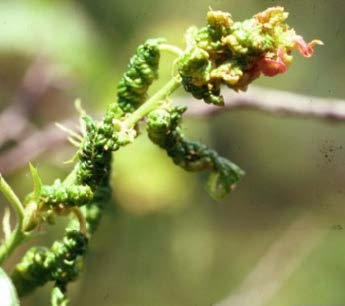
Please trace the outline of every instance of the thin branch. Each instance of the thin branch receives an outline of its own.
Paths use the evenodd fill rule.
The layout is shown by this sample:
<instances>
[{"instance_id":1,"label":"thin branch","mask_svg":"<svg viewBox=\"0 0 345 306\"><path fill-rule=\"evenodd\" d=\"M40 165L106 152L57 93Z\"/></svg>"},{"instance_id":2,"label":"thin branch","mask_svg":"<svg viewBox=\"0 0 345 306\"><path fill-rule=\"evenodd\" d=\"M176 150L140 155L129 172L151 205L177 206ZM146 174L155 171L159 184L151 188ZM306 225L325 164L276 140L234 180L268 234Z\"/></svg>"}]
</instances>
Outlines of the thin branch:
<instances>
[{"instance_id":1,"label":"thin branch","mask_svg":"<svg viewBox=\"0 0 345 306\"><path fill-rule=\"evenodd\" d=\"M57 128L55 124L50 124L42 130L34 133L15 147L10 149L6 151L0 155L0 172L3 174L7 174L28 164L29 161L32 161L42 154L48 151L53 150L68 142L67 139L66 133ZM78 121L75 119L71 119L63 122L63 125L67 127L73 127L73 124Z\"/></svg>"},{"instance_id":2,"label":"thin branch","mask_svg":"<svg viewBox=\"0 0 345 306\"><path fill-rule=\"evenodd\" d=\"M6 142L10 140L20 140L27 135L31 131L35 129L30 120L36 113L39 108L39 105L42 101L42 97L47 94L51 89L65 90L70 82L66 76L57 76L56 71L56 67L50 62L42 56L38 56L29 66L24 75L23 79L12 100L7 108L0 113L0 147Z\"/></svg>"},{"instance_id":3,"label":"thin branch","mask_svg":"<svg viewBox=\"0 0 345 306\"><path fill-rule=\"evenodd\" d=\"M187 115L192 116L211 116L226 112L226 111L242 109L245 110L255 110L274 115L280 115L302 117L313 119L320 119L327 120L331 122L340 122L345 121L345 100L325 98L298 94L285 91L262 88L253 86L246 92L237 93L230 90L224 90L225 106L221 107L194 102L189 98L182 98L179 102L188 105Z\"/></svg>"},{"instance_id":4,"label":"thin branch","mask_svg":"<svg viewBox=\"0 0 345 306\"><path fill-rule=\"evenodd\" d=\"M176 104L183 104L188 105L187 117L200 117L217 115L232 110L254 110L275 115L297 116L306 118L326 120L330 122L340 122L345 121L345 100L340 100L309 96L282 91L256 87L252 87L245 93L236 93L227 89L224 94L226 103L224 107L217 107L212 105L208 105L199 101L194 101L190 98L176 98ZM67 143L67 139L66 135L52 124L45 127L43 130L35 132L20 144L15 147L4 152L0 157L0 171L4 174L11 172L25 165L45 152L59 147L63 144ZM62 123L66 127L72 127L78 121L71 118Z\"/></svg>"},{"instance_id":5,"label":"thin branch","mask_svg":"<svg viewBox=\"0 0 345 306\"><path fill-rule=\"evenodd\" d=\"M287 229L284 234L280 236L276 242L275 241L238 288L222 301L213 306L260 306L267 305L270 301L284 285L289 278L300 266L307 257L322 240L329 229L318 226L311 215L304 215L295 220Z\"/></svg>"}]
</instances>

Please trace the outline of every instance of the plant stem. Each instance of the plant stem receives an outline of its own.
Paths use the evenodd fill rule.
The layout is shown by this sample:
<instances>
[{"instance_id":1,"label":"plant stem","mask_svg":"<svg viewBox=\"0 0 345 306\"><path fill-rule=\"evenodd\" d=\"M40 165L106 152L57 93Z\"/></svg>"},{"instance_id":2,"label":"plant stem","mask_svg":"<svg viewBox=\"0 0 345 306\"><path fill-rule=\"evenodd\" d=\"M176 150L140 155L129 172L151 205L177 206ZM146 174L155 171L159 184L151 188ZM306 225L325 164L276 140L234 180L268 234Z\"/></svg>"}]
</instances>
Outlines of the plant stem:
<instances>
[{"instance_id":1,"label":"plant stem","mask_svg":"<svg viewBox=\"0 0 345 306\"><path fill-rule=\"evenodd\" d=\"M11 204L16 213L18 220L17 226L11 234L5 240L0 247L0 264L13 252L15 248L25 240L26 234L22 231L22 227L24 215L24 209L20 201L11 188L1 176L0 181L0 189ZM176 77L174 77L169 81L149 99L128 117L124 120L124 124L127 128L131 128L149 113L159 106L160 103L168 97L181 85L180 80ZM73 184L76 179L77 165L64 180L65 185Z\"/></svg>"},{"instance_id":2,"label":"plant stem","mask_svg":"<svg viewBox=\"0 0 345 306\"><path fill-rule=\"evenodd\" d=\"M14 210L16 214L17 218L17 225L13 231L8 235L6 235L5 239L0 247L0 264L2 264L5 259L10 256L10 255L19 244L21 244L26 236L22 230L23 221L24 217L24 209L22 204L12 189L1 175L0 180L0 190L9 202Z\"/></svg>"},{"instance_id":3,"label":"plant stem","mask_svg":"<svg viewBox=\"0 0 345 306\"><path fill-rule=\"evenodd\" d=\"M172 79L168 81L165 85L149 99L128 117L124 120L124 124L127 128L131 128L140 120L157 107L160 102L165 99L181 85L177 77L173 77ZM70 185L75 183L78 166L78 162L73 169L68 175L65 179L63 183L65 185Z\"/></svg>"},{"instance_id":4,"label":"plant stem","mask_svg":"<svg viewBox=\"0 0 345 306\"><path fill-rule=\"evenodd\" d=\"M0 190L9 202L13 208L15 212L18 219L18 222L21 226L24 216L24 209L22 204L12 189L4 179L1 175L0 177Z\"/></svg>"},{"instance_id":5,"label":"plant stem","mask_svg":"<svg viewBox=\"0 0 345 306\"><path fill-rule=\"evenodd\" d=\"M128 118L124 120L124 124L127 128L131 128L139 121L149 113L155 109L159 104L169 96L181 85L180 81L177 77L173 77L170 81L167 82L165 86L164 86L149 99L129 116Z\"/></svg>"},{"instance_id":6,"label":"plant stem","mask_svg":"<svg viewBox=\"0 0 345 306\"><path fill-rule=\"evenodd\" d=\"M166 51L171 53L175 55L181 56L183 54L183 50L182 50L179 48L173 45L167 44L160 44L159 49L162 51Z\"/></svg>"},{"instance_id":7,"label":"plant stem","mask_svg":"<svg viewBox=\"0 0 345 306\"><path fill-rule=\"evenodd\" d=\"M5 241L1 244L0 249L0 265L9 257L16 248L17 247L25 240L26 236L22 231L21 226L18 224L9 237L5 239Z\"/></svg>"}]
</instances>

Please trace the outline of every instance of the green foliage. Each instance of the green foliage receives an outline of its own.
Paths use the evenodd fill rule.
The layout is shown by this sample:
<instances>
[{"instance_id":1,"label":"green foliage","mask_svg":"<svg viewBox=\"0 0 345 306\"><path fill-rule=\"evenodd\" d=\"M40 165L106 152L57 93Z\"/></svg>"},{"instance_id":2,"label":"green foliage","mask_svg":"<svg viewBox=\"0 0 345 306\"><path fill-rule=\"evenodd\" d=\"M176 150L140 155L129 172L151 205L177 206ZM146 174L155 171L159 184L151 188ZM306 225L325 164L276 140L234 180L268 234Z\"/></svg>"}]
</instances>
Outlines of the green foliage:
<instances>
[{"instance_id":1,"label":"green foliage","mask_svg":"<svg viewBox=\"0 0 345 306\"><path fill-rule=\"evenodd\" d=\"M51 305L54 306L67 306L69 301L65 294L65 293L59 286L55 286L52 291L51 298Z\"/></svg>"},{"instance_id":2,"label":"green foliage","mask_svg":"<svg viewBox=\"0 0 345 306\"><path fill-rule=\"evenodd\" d=\"M150 39L138 47L136 54L131 59L126 71L120 81L117 88L118 104L125 113L134 111L138 107L147 99L147 90L154 80L158 78L158 70L160 55L159 45L164 40L160 39Z\"/></svg>"},{"instance_id":3,"label":"green foliage","mask_svg":"<svg viewBox=\"0 0 345 306\"><path fill-rule=\"evenodd\" d=\"M181 117L187 107L173 107L169 109L159 109L151 113L148 117L147 126L149 138L156 144L166 150L167 154L171 157L175 164L188 171L212 171L209 179L208 188L209 193L215 198L221 198L228 194L244 173L241 169L232 163L218 155L215 151L210 149L205 145L198 142L187 140L183 134L179 126Z\"/></svg>"},{"instance_id":4,"label":"green foliage","mask_svg":"<svg viewBox=\"0 0 345 306\"><path fill-rule=\"evenodd\" d=\"M64 288L68 282L72 281L78 276L81 266L81 256L85 253L87 245L87 238L80 232L76 230L68 229L64 237L61 241L55 241L50 249L43 247L32 247L24 256L21 262L16 267L12 275L12 279L17 289L19 296L24 296L30 293L36 288L44 285L49 281L55 282L58 287Z\"/></svg>"},{"instance_id":5,"label":"green foliage","mask_svg":"<svg viewBox=\"0 0 345 306\"><path fill-rule=\"evenodd\" d=\"M93 198L93 194L91 188L87 185L77 185L65 186L58 178L53 185L43 185L40 193L39 198L40 205L53 206L53 207L59 204L63 203L67 207L79 206L83 205L88 202Z\"/></svg>"},{"instance_id":6,"label":"green foliage","mask_svg":"<svg viewBox=\"0 0 345 306\"><path fill-rule=\"evenodd\" d=\"M148 135L151 141L166 151L175 164L188 171L205 171L210 172L207 188L212 197L221 198L231 192L244 173L240 168L203 144L188 140L181 131L181 118L187 107L171 106L170 95L181 85L195 97L217 105L223 104L220 88L222 83L236 90L245 90L248 84L262 73L269 76L286 71L286 65L291 62L291 49L296 48L305 56L311 56L313 43L307 44L283 23L287 16L281 7L266 10L243 22L233 22L228 13L210 11L207 16L208 25L200 29L193 27L187 32L187 48L183 51L174 46L163 44L163 39L152 39L139 46L117 86L117 101L110 104L102 120L96 120L82 111L81 135L69 131L72 143L78 147L75 167L65 180L56 179L52 185L44 185L34 167L30 166L34 184L34 191L27 196L23 206L10 187L1 179L1 189L16 210L19 221L19 225L0 248L1 262L26 238L30 238L43 222L53 223L53 217L71 215L72 219L62 240L55 241L51 248L34 246L25 255L12 274L12 278L20 296L24 296L48 282L54 282L51 301L53 305L67 305L67 285L78 277L89 240L99 225L103 207L111 196L110 179L113 152L133 142L140 133L140 127L138 123L146 119ZM161 50L173 51L177 56L178 75L174 75L171 80L149 99L147 95L148 89L157 77Z\"/></svg>"},{"instance_id":7,"label":"green foliage","mask_svg":"<svg viewBox=\"0 0 345 306\"><path fill-rule=\"evenodd\" d=\"M296 48L306 57L312 56L313 51L312 46L323 42L316 40L308 44L284 22L288 16L282 7L273 7L255 15L250 19L240 22L234 22L230 14L219 11L209 11L207 15L207 26L202 28L192 27L188 30L186 38L188 48L179 62L179 71L185 90L191 93L196 99L202 99L207 103L222 105L224 101L219 89L223 84L237 91L246 90L248 85L262 73L267 76L274 76L285 71L292 60L291 51Z\"/></svg>"}]
</instances>

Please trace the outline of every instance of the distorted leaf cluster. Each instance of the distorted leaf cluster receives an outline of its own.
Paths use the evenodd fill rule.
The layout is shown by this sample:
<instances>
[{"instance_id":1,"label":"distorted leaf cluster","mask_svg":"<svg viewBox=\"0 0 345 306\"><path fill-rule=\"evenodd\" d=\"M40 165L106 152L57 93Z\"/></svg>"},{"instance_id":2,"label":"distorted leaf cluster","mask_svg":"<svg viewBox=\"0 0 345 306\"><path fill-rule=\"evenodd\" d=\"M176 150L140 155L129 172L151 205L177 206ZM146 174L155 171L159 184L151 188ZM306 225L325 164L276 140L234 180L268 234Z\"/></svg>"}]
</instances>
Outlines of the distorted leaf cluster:
<instances>
[{"instance_id":1,"label":"distorted leaf cluster","mask_svg":"<svg viewBox=\"0 0 345 306\"><path fill-rule=\"evenodd\" d=\"M138 47L117 87L117 96L114 102L109 105L102 120L95 120L79 107L81 114L80 134L63 127L70 135L72 143L77 146L74 168L64 181L57 179L51 185L43 184L36 168L30 165L34 186L33 191L27 196L23 205L24 217L22 224L22 237L28 237L44 223L54 223L54 217L69 215L73 217L62 239L54 242L51 248L34 246L24 256L13 272L12 279L20 296L24 296L48 282L54 282L51 302L53 306L65 306L69 303L66 295L68 283L77 278L80 272L82 259L86 252L88 241L98 227L105 204L111 197L110 178L113 152L131 143L141 134L139 122L145 122L149 139L165 151L175 164L187 171L196 172L204 171L209 172L207 188L211 196L218 199L231 192L244 173L239 167L202 143L190 140L184 135L182 127L182 118L187 106L173 106L169 98L170 94L181 85L196 98L212 104L220 105L224 103L220 88L223 84L237 91L246 89L248 85L261 74L272 76L285 71L292 58L291 51L296 48L305 56L311 56L313 51L312 46L321 41L314 41L308 44L284 22L288 14L281 8L276 6L256 15L250 19L240 22L233 21L230 14L219 11L209 11L207 15L207 26L202 28L193 27L188 30L186 36L187 45L185 50L177 53L178 73L163 88L150 98L148 96L149 87L158 77L159 62L164 40L151 38ZM177 51L175 47L169 49Z\"/></svg>"},{"instance_id":2,"label":"distorted leaf cluster","mask_svg":"<svg viewBox=\"0 0 345 306\"><path fill-rule=\"evenodd\" d=\"M180 126L181 116L187 107L172 107L168 108L163 108L156 110L149 114L147 124L148 135L151 140L166 151L169 157L171 157L175 164L188 171L196 172L197 171L207 171L211 172L207 185L209 193L215 198L221 198L228 194L244 173L240 168L226 159L218 155L217 152L198 142L188 140L184 135Z\"/></svg>"},{"instance_id":3,"label":"distorted leaf cluster","mask_svg":"<svg viewBox=\"0 0 345 306\"><path fill-rule=\"evenodd\" d=\"M38 287L45 285L47 282L51 281L55 283L55 286L61 288L64 292L66 284L73 280L78 276L81 266L81 256L85 253L87 245L87 238L80 231L68 229L65 235L61 241L55 241L50 249L43 247L32 247L24 256L21 261L16 267L12 275L12 279L15 284L19 296L22 297L28 294Z\"/></svg>"},{"instance_id":4,"label":"distorted leaf cluster","mask_svg":"<svg viewBox=\"0 0 345 306\"><path fill-rule=\"evenodd\" d=\"M187 49L179 62L179 73L182 79L182 83L186 91L190 92L196 99L203 99L205 102L223 106L224 100L220 90L222 84L236 91L245 91L250 83L262 74L272 76L285 72L292 59L291 53L293 49L298 49L303 56L310 57L313 53L313 45L323 43L317 39L308 44L285 23L288 13L281 7L273 7L255 15L251 18L242 22L234 21L229 13L210 10L207 15L207 25L201 28L191 27L186 34Z\"/></svg>"}]
</instances>

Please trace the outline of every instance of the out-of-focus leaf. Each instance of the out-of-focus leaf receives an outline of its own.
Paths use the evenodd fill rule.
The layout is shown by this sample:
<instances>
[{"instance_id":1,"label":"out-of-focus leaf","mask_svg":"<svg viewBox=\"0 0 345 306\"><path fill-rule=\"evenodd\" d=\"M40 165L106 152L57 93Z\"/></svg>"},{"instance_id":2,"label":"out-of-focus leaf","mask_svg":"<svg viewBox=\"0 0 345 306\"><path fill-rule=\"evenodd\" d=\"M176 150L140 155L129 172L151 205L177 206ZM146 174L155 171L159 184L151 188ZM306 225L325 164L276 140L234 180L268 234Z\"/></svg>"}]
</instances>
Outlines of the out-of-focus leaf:
<instances>
[{"instance_id":1,"label":"out-of-focus leaf","mask_svg":"<svg viewBox=\"0 0 345 306\"><path fill-rule=\"evenodd\" d=\"M14 286L12 283L11 279L10 279L2 268L0 268L0 298L1 306L18 306L20 305L18 300L16 291Z\"/></svg>"},{"instance_id":2,"label":"out-of-focus leaf","mask_svg":"<svg viewBox=\"0 0 345 306\"><path fill-rule=\"evenodd\" d=\"M102 44L92 24L84 13L81 7L65 2L19 1L0 1L0 52L5 53L17 53L32 56L38 54L44 54L58 61L67 63L75 68L86 70L95 64L94 61L102 50Z\"/></svg>"}]
</instances>

